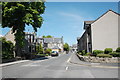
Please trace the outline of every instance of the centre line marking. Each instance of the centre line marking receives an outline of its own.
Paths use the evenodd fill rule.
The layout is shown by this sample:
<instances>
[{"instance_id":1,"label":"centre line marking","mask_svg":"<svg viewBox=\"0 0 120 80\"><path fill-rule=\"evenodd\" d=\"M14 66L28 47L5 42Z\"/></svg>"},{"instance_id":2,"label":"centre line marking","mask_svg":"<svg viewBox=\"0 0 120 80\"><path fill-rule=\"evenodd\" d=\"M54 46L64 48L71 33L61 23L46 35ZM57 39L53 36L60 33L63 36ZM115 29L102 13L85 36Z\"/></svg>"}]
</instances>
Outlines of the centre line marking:
<instances>
[{"instance_id":1,"label":"centre line marking","mask_svg":"<svg viewBox=\"0 0 120 80\"><path fill-rule=\"evenodd\" d=\"M71 58L70 57L67 61L67 64L69 62Z\"/></svg>"},{"instance_id":2,"label":"centre line marking","mask_svg":"<svg viewBox=\"0 0 120 80\"><path fill-rule=\"evenodd\" d=\"M68 70L68 66L67 65L66 70Z\"/></svg>"},{"instance_id":3,"label":"centre line marking","mask_svg":"<svg viewBox=\"0 0 120 80\"><path fill-rule=\"evenodd\" d=\"M67 63L70 62L70 61L72 57L72 54L69 59L68 58Z\"/></svg>"}]
</instances>

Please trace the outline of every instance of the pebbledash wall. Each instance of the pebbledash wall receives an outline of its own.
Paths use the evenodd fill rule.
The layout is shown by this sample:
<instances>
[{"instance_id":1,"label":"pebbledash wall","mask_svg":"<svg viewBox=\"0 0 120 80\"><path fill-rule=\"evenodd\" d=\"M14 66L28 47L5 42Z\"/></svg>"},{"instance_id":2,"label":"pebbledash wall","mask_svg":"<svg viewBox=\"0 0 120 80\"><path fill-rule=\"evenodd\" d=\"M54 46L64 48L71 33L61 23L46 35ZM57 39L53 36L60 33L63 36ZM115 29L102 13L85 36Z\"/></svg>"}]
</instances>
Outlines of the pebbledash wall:
<instances>
[{"instance_id":1,"label":"pebbledash wall","mask_svg":"<svg viewBox=\"0 0 120 80\"><path fill-rule=\"evenodd\" d=\"M118 37L118 18L120 18L120 16L114 12L110 10L111 11L109 11L104 15L93 23L91 25L92 41L92 50L97 50L95 49L104 50L106 48L112 48L113 50L117 50L115 49L118 48L118 42L119 44Z\"/></svg>"}]
</instances>

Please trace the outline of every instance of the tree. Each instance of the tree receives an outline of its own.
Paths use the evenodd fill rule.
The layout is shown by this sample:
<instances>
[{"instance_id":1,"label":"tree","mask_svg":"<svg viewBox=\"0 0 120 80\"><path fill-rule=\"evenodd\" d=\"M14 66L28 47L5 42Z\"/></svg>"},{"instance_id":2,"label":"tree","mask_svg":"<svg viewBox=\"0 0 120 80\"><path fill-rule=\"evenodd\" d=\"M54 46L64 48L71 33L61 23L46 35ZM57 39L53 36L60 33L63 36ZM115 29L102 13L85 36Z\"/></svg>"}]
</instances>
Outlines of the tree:
<instances>
[{"instance_id":1,"label":"tree","mask_svg":"<svg viewBox=\"0 0 120 80\"><path fill-rule=\"evenodd\" d=\"M16 47L16 48L18 56L22 56L19 54L21 53L21 49L24 45L25 32L24 34L24 32L26 23L28 25L32 25L32 26L35 31L36 32L37 32L37 28L40 28L43 22L43 18L40 15L44 13L45 7L44 2L2 2L2 26L3 28L7 27L12 28L12 32L14 33L15 37L16 45L15 43Z\"/></svg>"},{"instance_id":2,"label":"tree","mask_svg":"<svg viewBox=\"0 0 120 80\"><path fill-rule=\"evenodd\" d=\"M43 54L43 48L41 42L39 46L35 46L37 47L36 50L39 54Z\"/></svg>"},{"instance_id":3,"label":"tree","mask_svg":"<svg viewBox=\"0 0 120 80\"><path fill-rule=\"evenodd\" d=\"M52 36L50 35L46 36L41 36L44 38L52 38Z\"/></svg>"},{"instance_id":4,"label":"tree","mask_svg":"<svg viewBox=\"0 0 120 80\"><path fill-rule=\"evenodd\" d=\"M65 43L63 47L64 47L64 51L69 51L70 48L69 47L68 43Z\"/></svg>"}]
</instances>

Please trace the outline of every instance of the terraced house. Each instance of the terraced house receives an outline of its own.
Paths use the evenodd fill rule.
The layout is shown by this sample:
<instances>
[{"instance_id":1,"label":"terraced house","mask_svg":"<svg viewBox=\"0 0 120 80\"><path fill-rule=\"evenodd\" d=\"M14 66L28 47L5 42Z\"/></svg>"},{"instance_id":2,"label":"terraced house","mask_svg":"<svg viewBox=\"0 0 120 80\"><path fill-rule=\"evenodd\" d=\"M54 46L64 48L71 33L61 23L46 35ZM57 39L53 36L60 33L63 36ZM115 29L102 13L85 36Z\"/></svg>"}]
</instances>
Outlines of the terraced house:
<instances>
[{"instance_id":1,"label":"terraced house","mask_svg":"<svg viewBox=\"0 0 120 80\"><path fill-rule=\"evenodd\" d=\"M118 31L120 29L119 26L120 28L119 22L120 18L120 14L117 13L111 10L108 10L108 11L98 18L96 20L92 21L84 21L84 29L85 31L81 37L77 38L77 40L78 44L77 42L78 51L86 50L84 51L88 52L92 52L92 51L97 49L98 50L104 50L106 48L112 48L114 50L118 47L120 47L120 39L118 35L119 34Z\"/></svg>"}]
</instances>

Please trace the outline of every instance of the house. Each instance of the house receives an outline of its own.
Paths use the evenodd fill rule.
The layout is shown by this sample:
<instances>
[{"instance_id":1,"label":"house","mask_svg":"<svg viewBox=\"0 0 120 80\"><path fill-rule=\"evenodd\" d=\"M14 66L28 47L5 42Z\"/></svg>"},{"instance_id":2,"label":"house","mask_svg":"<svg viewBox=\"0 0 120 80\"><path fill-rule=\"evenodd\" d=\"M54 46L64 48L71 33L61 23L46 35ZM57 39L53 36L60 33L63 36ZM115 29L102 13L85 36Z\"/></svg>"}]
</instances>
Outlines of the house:
<instances>
[{"instance_id":1,"label":"house","mask_svg":"<svg viewBox=\"0 0 120 80\"><path fill-rule=\"evenodd\" d=\"M111 49L116 50L116 48L120 47L120 38L117 37L119 37L118 34L119 34L118 32L119 28L117 27L120 27L118 24L118 20L120 19L120 14L117 13L111 10L108 10L108 11L98 18L96 20L92 21L84 21L84 28L85 32L83 34L80 38L77 38L77 43L78 51L86 50L84 51L88 52L92 52L92 51L97 49L98 50L104 50L106 48L113 48Z\"/></svg>"},{"instance_id":2,"label":"house","mask_svg":"<svg viewBox=\"0 0 120 80\"><path fill-rule=\"evenodd\" d=\"M44 49L48 48L52 49L52 51L62 52L63 50L63 37L61 38L57 38L51 37L53 38L43 38L43 41Z\"/></svg>"},{"instance_id":3,"label":"house","mask_svg":"<svg viewBox=\"0 0 120 80\"><path fill-rule=\"evenodd\" d=\"M22 55L20 54L24 55L28 55L27 56L29 55L30 57L31 54L36 52L36 34L35 33L31 33L25 32L25 40L24 38L25 44L22 49L22 52L19 53L15 53L14 56L18 56L19 54ZM14 39L15 39L14 33L12 33L12 29L3 37L7 38L5 39L11 41L15 46L15 42L16 43Z\"/></svg>"},{"instance_id":4,"label":"house","mask_svg":"<svg viewBox=\"0 0 120 80\"><path fill-rule=\"evenodd\" d=\"M15 37L13 32L12 34L12 28L10 31L6 33L3 37L5 37L7 41L11 41L15 46L15 39L14 41Z\"/></svg>"},{"instance_id":5,"label":"house","mask_svg":"<svg viewBox=\"0 0 120 80\"><path fill-rule=\"evenodd\" d=\"M35 53L36 51L36 40L37 36L36 38L36 33L32 32L34 33L25 32L25 44L23 48L24 49L26 53Z\"/></svg>"}]
</instances>

